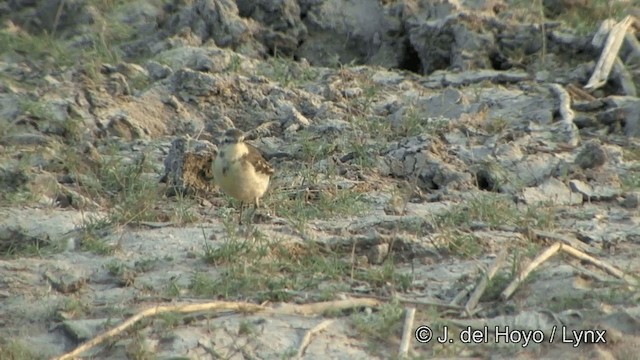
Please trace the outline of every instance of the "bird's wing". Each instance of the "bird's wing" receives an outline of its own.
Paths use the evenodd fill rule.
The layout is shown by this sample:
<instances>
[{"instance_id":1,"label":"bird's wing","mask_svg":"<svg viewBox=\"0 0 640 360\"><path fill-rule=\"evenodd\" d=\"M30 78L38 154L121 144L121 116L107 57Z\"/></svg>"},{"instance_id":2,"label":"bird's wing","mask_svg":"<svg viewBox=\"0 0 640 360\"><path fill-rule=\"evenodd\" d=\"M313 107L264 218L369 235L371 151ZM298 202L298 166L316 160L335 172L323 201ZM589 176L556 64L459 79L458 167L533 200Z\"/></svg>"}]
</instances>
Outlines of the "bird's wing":
<instances>
[{"instance_id":1,"label":"bird's wing","mask_svg":"<svg viewBox=\"0 0 640 360\"><path fill-rule=\"evenodd\" d=\"M245 143L248 149L248 152L242 156L241 160L251 163L254 167L256 171L268 175L273 175L274 171L273 167L267 162L259 150L253 146L247 143Z\"/></svg>"}]
</instances>

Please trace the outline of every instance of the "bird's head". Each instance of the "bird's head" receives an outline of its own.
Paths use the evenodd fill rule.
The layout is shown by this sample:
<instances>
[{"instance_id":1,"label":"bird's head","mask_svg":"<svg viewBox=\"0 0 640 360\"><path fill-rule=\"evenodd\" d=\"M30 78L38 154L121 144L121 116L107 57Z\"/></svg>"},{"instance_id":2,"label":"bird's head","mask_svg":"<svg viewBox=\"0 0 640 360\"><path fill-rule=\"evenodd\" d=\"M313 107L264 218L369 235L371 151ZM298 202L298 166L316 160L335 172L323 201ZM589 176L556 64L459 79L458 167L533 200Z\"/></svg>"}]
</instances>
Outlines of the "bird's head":
<instances>
[{"instance_id":1,"label":"bird's head","mask_svg":"<svg viewBox=\"0 0 640 360\"><path fill-rule=\"evenodd\" d=\"M225 131L222 142L224 144L230 144L239 143L244 141L244 133L240 130L233 128L231 128Z\"/></svg>"}]
</instances>

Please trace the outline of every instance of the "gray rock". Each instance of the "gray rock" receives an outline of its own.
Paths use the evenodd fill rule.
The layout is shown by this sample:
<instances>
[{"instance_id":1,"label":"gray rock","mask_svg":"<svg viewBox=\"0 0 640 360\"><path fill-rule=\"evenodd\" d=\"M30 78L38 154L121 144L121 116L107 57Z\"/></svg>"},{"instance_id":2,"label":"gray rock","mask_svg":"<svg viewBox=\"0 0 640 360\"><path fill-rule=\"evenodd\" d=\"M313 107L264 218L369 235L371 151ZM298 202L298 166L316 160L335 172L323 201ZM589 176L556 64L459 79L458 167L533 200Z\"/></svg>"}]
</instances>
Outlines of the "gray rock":
<instances>
[{"instance_id":1,"label":"gray rock","mask_svg":"<svg viewBox=\"0 0 640 360\"><path fill-rule=\"evenodd\" d=\"M352 87L354 88L348 88L343 91L343 96L346 98L350 99L355 98L361 95L362 95L363 91L361 88L357 87Z\"/></svg>"},{"instance_id":2,"label":"gray rock","mask_svg":"<svg viewBox=\"0 0 640 360\"><path fill-rule=\"evenodd\" d=\"M169 195L184 193L198 193L204 191L209 192L214 189L212 169L212 166L216 151L216 147L207 141L193 140L189 140L182 138L177 138L172 141L170 150L164 160L164 173L160 181L169 184Z\"/></svg>"},{"instance_id":3,"label":"gray rock","mask_svg":"<svg viewBox=\"0 0 640 360\"><path fill-rule=\"evenodd\" d=\"M67 268L65 269L56 269L44 272L44 278L49 281L55 290L63 294L68 294L77 292L87 283L87 276L78 270L73 268Z\"/></svg>"},{"instance_id":4,"label":"gray rock","mask_svg":"<svg viewBox=\"0 0 640 360\"><path fill-rule=\"evenodd\" d=\"M637 192L632 192L625 194L623 199L621 203L621 207L622 206L629 209L634 209L639 207L640 205L640 192L635 191Z\"/></svg>"},{"instance_id":5,"label":"gray rock","mask_svg":"<svg viewBox=\"0 0 640 360\"><path fill-rule=\"evenodd\" d=\"M189 6L182 7L179 11L171 16L166 23L166 31L171 34L177 34L189 28L191 33L203 42L212 39L216 46L224 48L229 47L242 54L257 58L267 54L266 48L255 39L252 27L249 21L240 17L236 2L231 0L196 0Z\"/></svg>"},{"instance_id":6,"label":"gray rock","mask_svg":"<svg viewBox=\"0 0 640 360\"><path fill-rule=\"evenodd\" d=\"M510 165L507 161L503 164L511 171L516 182L524 186L535 186L540 183L541 179L547 179L554 174L562 163L563 162L554 155L542 153L529 156L525 156L522 160Z\"/></svg>"},{"instance_id":7,"label":"gray rock","mask_svg":"<svg viewBox=\"0 0 640 360\"><path fill-rule=\"evenodd\" d=\"M164 12L160 4L156 3L152 0L142 0L144 1L124 2L113 10L113 18L120 22L128 25L134 28L139 34L155 30L156 21L164 16Z\"/></svg>"},{"instance_id":8,"label":"gray rock","mask_svg":"<svg viewBox=\"0 0 640 360\"><path fill-rule=\"evenodd\" d=\"M636 137L640 136L640 103L638 103L633 106L630 106L626 109L627 111L625 118L625 125L624 127L625 131L625 135L632 137Z\"/></svg>"},{"instance_id":9,"label":"gray rock","mask_svg":"<svg viewBox=\"0 0 640 360\"><path fill-rule=\"evenodd\" d=\"M396 72L383 70L380 70L375 72L371 79L374 82L379 84L388 86L392 85L396 85L400 83L405 77Z\"/></svg>"},{"instance_id":10,"label":"gray rock","mask_svg":"<svg viewBox=\"0 0 640 360\"><path fill-rule=\"evenodd\" d=\"M579 180L572 180L569 182L569 186L572 192L578 193L582 195L584 201L589 201L593 195L593 190L590 185Z\"/></svg>"},{"instance_id":11,"label":"gray rock","mask_svg":"<svg viewBox=\"0 0 640 360\"><path fill-rule=\"evenodd\" d=\"M99 333L104 330L105 325L113 321L111 318L103 318L103 319L69 320L62 321L61 327L64 332L76 342L84 342L93 338Z\"/></svg>"},{"instance_id":12,"label":"gray rock","mask_svg":"<svg viewBox=\"0 0 640 360\"><path fill-rule=\"evenodd\" d=\"M8 121L16 118L21 112L17 95L11 94L0 94L0 126L8 126ZM6 125L1 123L5 123L6 121Z\"/></svg>"},{"instance_id":13,"label":"gray rock","mask_svg":"<svg viewBox=\"0 0 640 360\"><path fill-rule=\"evenodd\" d=\"M457 119L463 113L469 111L470 107L469 105L465 105L461 100L463 96L462 92L453 88L448 88L436 95L431 97L424 103L425 113L428 113L430 117L444 117L450 119Z\"/></svg>"},{"instance_id":14,"label":"gray rock","mask_svg":"<svg viewBox=\"0 0 640 360\"><path fill-rule=\"evenodd\" d=\"M618 145L604 144L602 146L605 152L607 160L607 164L612 165L624 165L625 161L624 156L624 148Z\"/></svg>"},{"instance_id":15,"label":"gray rock","mask_svg":"<svg viewBox=\"0 0 640 360\"><path fill-rule=\"evenodd\" d=\"M600 99L595 99L597 100L589 101L577 101L572 104L572 108L577 111L582 111L589 112L598 110L602 109L606 107L606 104L604 100Z\"/></svg>"},{"instance_id":16,"label":"gray rock","mask_svg":"<svg viewBox=\"0 0 640 360\"><path fill-rule=\"evenodd\" d=\"M122 74L128 78L144 77L148 77L149 75L148 71L143 67L137 64L132 63L120 62L116 67L116 71Z\"/></svg>"},{"instance_id":17,"label":"gray rock","mask_svg":"<svg viewBox=\"0 0 640 360\"><path fill-rule=\"evenodd\" d=\"M620 197L622 190L619 188L607 185L593 185L593 191L591 199L593 201L601 201L605 202L609 201L613 201Z\"/></svg>"},{"instance_id":18,"label":"gray rock","mask_svg":"<svg viewBox=\"0 0 640 360\"><path fill-rule=\"evenodd\" d=\"M36 133L22 133L20 134L9 134L4 136L0 138L0 145L21 146L26 146L30 145L41 146L45 146L49 145L55 141L51 137L43 135Z\"/></svg>"},{"instance_id":19,"label":"gray rock","mask_svg":"<svg viewBox=\"0 0 640 360\"><path fill-rule=\"evenodd\" d=\"M331 66L339 63L344 64L354 61L358 63L366 63L370 61L387 68L398 67L402 61L401 57L405 43L388 34L401 31L401 24L392 16L387 17L381 3L365 0L358 0L346 2L338 0L331 0L316 3L303 10L306 14L304 21L308 34L304 42L296 51L296 55L307 59L312 64L318 66Z\"/></svg>"},{"instance_id":20,"label":"gray rock","mask_svg":"<svg viewBox=\"0 0 640 360\"><path fill-rule=\"evenodd\" d=\"M86 2L81 0L54 0L52 1L44 1L38 2L35 13L35 18L29 19L32 24L38 27L38 30L45 30L49 32L55 31L60 32L69 28L75 27L75 31L82 24L91 24L96 23L101 16L97 9ZM64 11L59 10L63 7Z\"/></svg>"},{"instance_id":21,"label":"gray rock","mask_svg":"<svg viewBox=\"0 0 640 360\"><path fill-rule=\"evenodd\" d=\"M148 130L147 130L131 120L127 114L121 113L113 115L110 119L106 127L107 133L112 136L130 140L136 139L140 139L148 136Z\"/></svg>"},{"instance_id":22,"label":"gray rock","mask_svg":"<svg viewBox=\"0 0 640 360\"><path fill-rule=\"evenodd\" d=\"M156 81L170 76L174 72L169 66L165 65L153 60L149 60L145 65L148 73L152 81Z\"/></svg>"},{"instance_id":23,"label":"gray rock","mask_svg":"<svg viewBox=\"0 0 640 360\"><path fill-rule=\"evenodd\" d=\"M605 104L610 108L620 108L637 107L640 102L640 99L634 96L626 96L613 95L607 96L604 100Z\"/></svg>"},{"instance_id":24,"label":"gray rock","mask_svg":"<svg viewBox=\"0 0 640 360\"><path fill-rule=\"evenodd\" d=\"M298 47L307 37L307 29L301 18L301 10L298 1L290 0L273 1L269 0L239 0L237 2L240 16L244 18L250 18L256 21L259 27L254 33L258 40L263 43L270 52L290 56L294 54Z\"/></svg>"},{"instance_id":25,"label":"gray rock","mask_svg":"<svg viewBox=\"0 0 640 360\"><path fill-rule=\"evenodd\" d=\"M620 108L614 108L612 109L608 109L597 114L596 113L596 118L598 122L609 126L612 130L617 126L619 127L621 122L625 116L625 111Z\"/></svg>"},{"instance_id":26,"label":"gray rock","mask_svg":"<svg viewBox=\"0 0 640 360\"><path fill-rule=\"evenodd\" d=\"M0 224L0 253L5 254L18 253L32 247L39 248L43 248L51 244L51 241L48 235L49 234L35 233L18 225L6 225Z\"/></svg>"},{"instance_id":27,"label":"gray rock","mask_svg":"<svg viewBox=\"0 0 640 360\"><path fill-rule=\"evenodd\" d=\"M538 89L536 86L528 91L513 88L505 89L498 87L487 89L479 94L466 90L465 95L467 99L479 97L480 106L475 107L476 111L486 114L486 119L497 119L505 121L507 128L519 128L524 124L532 124L538 126L540 130L530 131L536 135L536 132L541 132L545 138L550 136L550 130L546 124L550 124L553 120L554 106L554 101L550 94L546 90ZM469 105L473 109L473 104Z\"/></svg>"},{"instance_id":28,"label":"gray rock","mask_svg":"<svg viewBox=\"0 0 640 360\"><path fill-rule=\"evenodd\" d=\"M479 32L470 24L460 21L459 23L452 26L450 31L453 37L453 41L451 49L451 61L450 68L453 70L463 71L479 69L485 69L492 68L492 64L491 57L496 41L492 32ZM448 31L446 27L440 31Z\"/></svg>"},{"instance_id":29,"label":"gray rock","mask_svg":"<svg viewBox=\"0 0 640 360\"><path fill-rule=\"evenodd\" d=\"M283 128L287 129L293 126L297 129L301 127L303 128L309 126L311 122L303 115L297 110L293 103L287 100L282 100L276 99L274 102L276 113L280 118L281 123Z\"/></svg>"},{"instance_id":30,"label":"gray rock","mask_svg":"<svg viewBox=\"0 0 640 360\"><path fill-rule=\"evenodd\" d=\"M598 168L604 165L607 161L607 156L605 150L599 141L595 140L591 140L584 144L584 145L576 157L575 162L577 165L584 169L589 169Z\"/></svg>"},{"instance_id":31,"label":"gray rock","mask_svg":"<svg viewBox=\"0 0 640 360\"><path fill-rule=\"evenodd\" d=\"M498 166L494 163L486 163L479 166L479 167L475 173L475 177L478 184L479 190L498 191L506 193L513 193L515 189L510 182L510 178L512 175L502 167Z\"/></svg>"},{"instance_id":32,"label":"gray rock","mask_svg":"<svg viewBox=\"0 0 640 360\"><path fill-rule=\"evenodd\" d=\"M188 95L197 96L208 96L219 92L224 86L223 82L220 78L213 75L187 69L183 69L176 72L171 79L175 90L182 98L187 100L189 99Z\"/></svg>"},{"instance_id":33,"label":"gray rock","mask_svg":"<svg viewBox=\"0 0 640 360\"><path fill-rule=\"evenodd\" d=\"M395 176L410 179L417 179L418 186L424 189L440 189L451 186L455 187L466 188L471 187L471 174L463 172L451 165L443 161L438 153L431 152L430 149L434 144L434 139L426 136L415 136L391 145L390 149L385 152L379 163L381 174Z\"/></svg>"},{"instance_id":34,"label":"gray rock","mask_svg":"<svg viewBox=\"0 0 640 360\"><path fill-rule=\"evenodd\" d=\"M128 96L132 94L130 87L125 76L119 73L115 73L110 76L110 80L108 86L109 93L114 96Z\"/></svg>"},{"instance_id":35,"label":"gray rock","mask_svg":"<svg viewBox=\"0 0 640 360\"><path fill-rule=\"evenodd\" d=\"M204 47L183 46L161 52L154 57L154 60L169 67L174 71L182 70L186 68L193 70L215 73L221 72L228 68L231 63L233 57L231 52L215 47Z\"/></svg>"},{"instance_id":36,"label":"gray rock","mask_svg":"<svg viewBox=\"0 0 640 360\"><path fill-rule=\"evenodd\" d=\"M389 244L386 243L383 243L372 246L367 253L368 264L381 265L388 255L389 253Z\"/></svg>"},{"instance_id":37,"label":"gray rock","mask_svg":"<svg viewBox=\"0 0 640 360\"><path fill-rule=\"evenodd\" d=\"M483 69L480 70L468 71L457 73L452 73L441 71L437 71L431 74L423 83L426 87L435 88L451 86L461 86L474 84L486 81L491 81L497 83L516 83L529 80L531 76L525 72L519 72L513 71L509 72Z\"/></svg>"},{"instance_id":38,"label":"gray rock","mask_svg":"<svg viewBox=\"0 0 640 360\"><path fill-rule=\"evenodd\" d=\"M575 11L584 6L588 6L588 0L543 0L544 14L550 18L555 18L562 14L570 13Z\"/></svg>"},{"instance_id":39,"label":"gray rock","mask_svg":"<svg viewBox=\"0 0 640 360\"><path fill-rule=\"evenodd\" d=\"M524 202L528 204L545 203L551 203L561 205L581 204L583 201L582 196L572 196L569 187L559 180L554 178L550 178L537 187L529 187L524 189L522 194Z\"/></svg>"},{"instance_id":40,"label":"gray rock","mask_svg":"<svg viewBox=\"0 0 640 360\"><path fill-rule=\"evenodd\" d=\"M604 123L610 123L618 121L624 122L624 131L626 136L640 136L640 99L634 96L609 96L604 101L610 109L602 113L598 114L600 120Z\"/></svg>"},{"instance_id":41,"label":"gray rock","mask_svg":"<svg viewBox=\"0 0 640 360\"><path fill-rule=\"evenodd\" d=\"M574 122L579 129L587 128L592 127L596 127L598 123L598 122L593 116L581 115L577 115L574 120Z\"/></svg>"}]
</instances>

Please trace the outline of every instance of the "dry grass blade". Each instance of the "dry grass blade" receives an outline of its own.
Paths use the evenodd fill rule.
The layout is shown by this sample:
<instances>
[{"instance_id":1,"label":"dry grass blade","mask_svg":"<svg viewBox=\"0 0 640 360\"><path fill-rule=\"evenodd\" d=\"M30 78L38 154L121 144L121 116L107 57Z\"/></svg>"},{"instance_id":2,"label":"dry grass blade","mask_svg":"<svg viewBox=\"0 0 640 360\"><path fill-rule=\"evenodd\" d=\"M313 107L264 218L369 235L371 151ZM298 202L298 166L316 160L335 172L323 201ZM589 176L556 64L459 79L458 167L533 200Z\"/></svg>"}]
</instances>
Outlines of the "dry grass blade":
<instances>
[{"instance_id":1,"label":"dry grass blade","mask_svg":"<svg viewBox=\"0 0 640 360\"><path fill-rule=\"evenodd\" d=\"M560 250L563 245L558 242L548 247L541 253L523 270L522 270L500 295L503 300L508 300L518 287L526 278L530 273L544 262L550 258Z\"/></svg>"}]
</instances>

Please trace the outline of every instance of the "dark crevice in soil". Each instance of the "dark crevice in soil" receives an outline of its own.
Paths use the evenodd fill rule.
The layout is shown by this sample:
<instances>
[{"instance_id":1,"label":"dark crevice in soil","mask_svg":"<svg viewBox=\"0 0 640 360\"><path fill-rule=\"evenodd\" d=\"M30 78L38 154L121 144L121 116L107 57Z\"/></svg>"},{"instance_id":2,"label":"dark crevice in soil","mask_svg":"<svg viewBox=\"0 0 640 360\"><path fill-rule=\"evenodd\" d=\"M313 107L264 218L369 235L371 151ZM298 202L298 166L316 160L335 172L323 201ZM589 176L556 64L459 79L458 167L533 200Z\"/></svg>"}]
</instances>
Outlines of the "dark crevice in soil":
<instances>
[{"instance_id":1,"label":"dark crevice in soil","mask_svg":"<svg viewBox=\"0 0 640 360\"><path fill-rule=\"evenodd\" d=\"M414 48L407 37L404 42L404 52L400 62L399 69L405 70L420 74L422 74L423 70L423 66L418 54Z\"/></svg>"}]
</instances>

